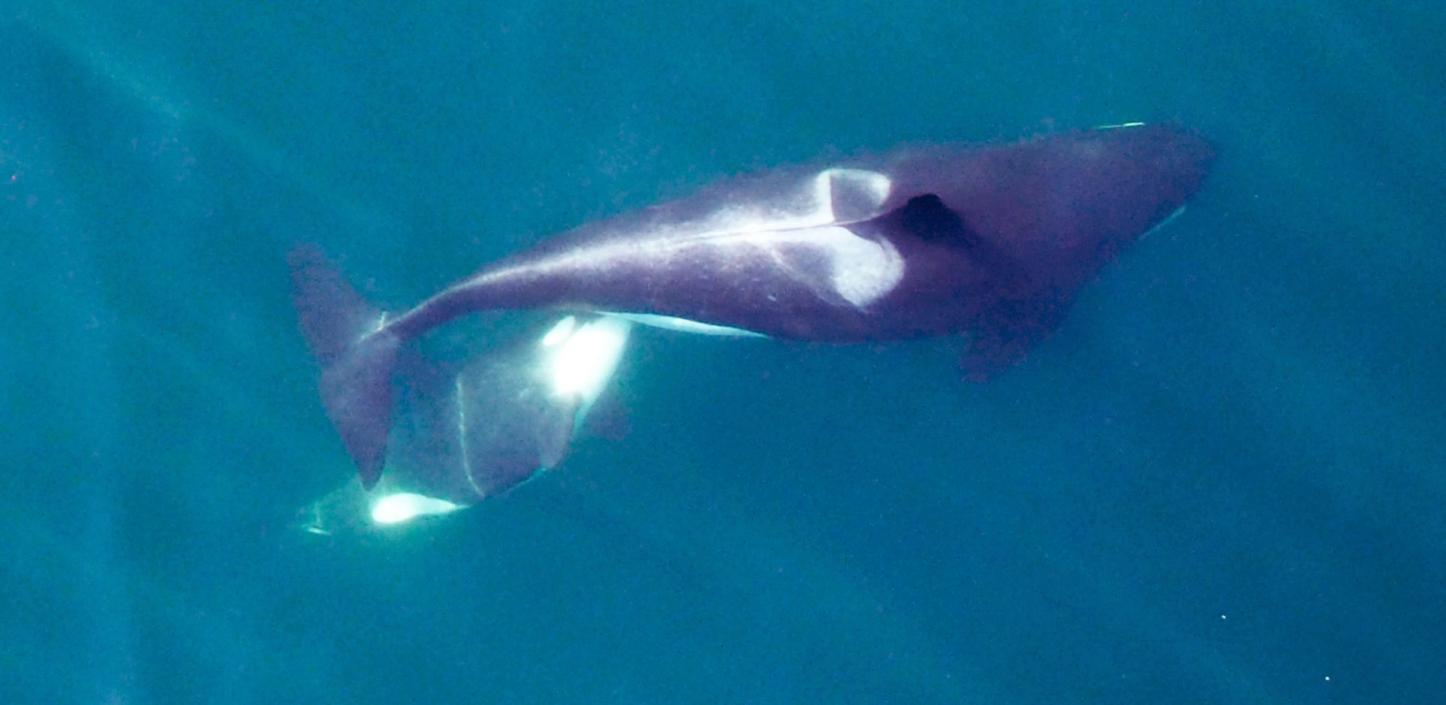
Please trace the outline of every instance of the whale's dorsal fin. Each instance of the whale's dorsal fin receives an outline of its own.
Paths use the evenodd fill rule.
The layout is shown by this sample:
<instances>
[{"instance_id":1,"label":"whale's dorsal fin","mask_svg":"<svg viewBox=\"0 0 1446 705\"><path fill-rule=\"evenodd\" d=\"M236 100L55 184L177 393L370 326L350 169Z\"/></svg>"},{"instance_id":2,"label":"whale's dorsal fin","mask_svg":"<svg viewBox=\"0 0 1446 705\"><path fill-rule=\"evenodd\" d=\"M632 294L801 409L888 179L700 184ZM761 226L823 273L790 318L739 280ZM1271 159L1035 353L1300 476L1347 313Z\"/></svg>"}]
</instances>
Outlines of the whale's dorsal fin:
<instances>
[{"instance_id":1,"label":"whale's dorsal fin","mask_svg":"<svg viewBox=\"0 0 1446 705\"><path fill-rule=\"evenodd\" d=\"M936 194L926 193L909 199L906 204L886 216L893 219L898 227L924 241L943 244L950 243L969 248L977 246L980 242L979 236L969 228L961 216L945 204Z\"/></svg>"}]
</instances>

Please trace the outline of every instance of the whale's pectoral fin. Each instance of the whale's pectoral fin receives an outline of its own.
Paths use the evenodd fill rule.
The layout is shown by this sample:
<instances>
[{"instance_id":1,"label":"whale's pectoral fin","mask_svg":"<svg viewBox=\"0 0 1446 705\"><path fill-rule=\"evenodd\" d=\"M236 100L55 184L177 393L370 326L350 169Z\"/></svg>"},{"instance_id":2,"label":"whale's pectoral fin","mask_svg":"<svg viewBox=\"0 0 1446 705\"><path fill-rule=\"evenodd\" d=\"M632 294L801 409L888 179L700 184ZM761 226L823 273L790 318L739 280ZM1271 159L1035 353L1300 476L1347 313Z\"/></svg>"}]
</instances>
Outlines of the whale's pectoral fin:
<instances>
[{"instance_id":1,"label":"whale's pectoral fin","mask_svg":"<svg viewBox=\"0 0 1446 705\"><path fill-rule=\"evenodd\" d=\"M386 445L394 402L391 377L399 346L395 336L380 329L385 315L364 301L316 248L300 247L290 254L295 301L303 332L312 351L322 366L320 390L325 410L357 466L364 488L371 489L380 477L386 454Z\"/></svg>"},{"instance_id":2,"label":"whale's pectoral fin","mask_svg":"<svg viewBox=\"0 0 1446 705\"><path fill-rule=\"evenodd\" d=\"M998 373L1023 359L1033 342L1025 338L1004 336L990 332L973 336L969 340L967 349L960 358L960 369L965 379L974 382L986 382Z\"/></svg>"},{"instance_id":3,"label":"whale's pectoral fin","mask_svg":"<svg viewBox=\"0 0 1446 705\"><path fill-rule=\"evenodd\" d=\"M537 380L527 364L530 360L488 362L485 358L480 364L475 364L457 378L454 395L457 414L454 426L466 476L479 496L484 497L500 494L532 477L541 470L557 466L566 455L573 435L577 404L576 400L559 398Z\"/></svg>"},{"instance_id":4,"label":"whale's pectoral fin","mask_svg":"<svg viewBox=\"0 0 1446 705\"><path fill-rule=\"evenodd\" d=\"M590 404L580 409L577 433L612 441L623 440L631 431L631 421L629 411L616 385L609 385L600 392L598 397Z\"/></svg>"},{"instance_id":5,"label":"whale's pectoral fin","mask_svg":"<svg viewBox=\"0 0 1446 705\"><path fill-rule=\"evenodd\" d=\"M1001 301L985 313L979 325L969 331L969 344L960 361L961 372L969 381L986 381L999 372L1019 362L1040 341L1056 329L1062 317L1061 306L1042 298Z\"/></svg>"}]
</instances>

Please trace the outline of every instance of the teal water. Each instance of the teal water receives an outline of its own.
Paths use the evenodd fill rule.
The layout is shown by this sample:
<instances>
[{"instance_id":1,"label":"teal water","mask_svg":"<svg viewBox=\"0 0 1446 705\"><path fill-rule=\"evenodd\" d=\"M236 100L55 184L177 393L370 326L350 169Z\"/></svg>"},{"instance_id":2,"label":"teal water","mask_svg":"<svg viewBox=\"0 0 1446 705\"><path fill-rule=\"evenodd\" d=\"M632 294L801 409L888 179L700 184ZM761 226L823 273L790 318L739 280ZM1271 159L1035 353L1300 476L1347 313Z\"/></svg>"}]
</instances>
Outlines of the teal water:
<instances>
[{"instance_id":1,"label":"teal water","mask_svg":"<svg viewBox=\"0 0 1446 705\"><path fill-rule=\"evenodd\" d=\"M956 703L1432 703L1446 690L1446 354L1442 8L1438 3L1034 3L1021 10L939 3L718 3L679 9L656 3L137 3L23 1L0 8L0 325L0 419L6 453L0 483L0 696L1 703ZM950 341L844 348L639 334L620 380L631 431L620 440L583 442L560 469L477 508L395 532L319 537L295 529L296 511L349 479L351 469L316 400L314 372L290 311L284 251L298 240L321 244L378 300L405 306L476 266L577 222L672 197L725 174L902 142L983 141L1128 120L1174 120L1209 134L1222 152L1216 173L1186 214L1120 258L1081 298L1064 328L1017 369L983 386L959 383Z\"/></svg>"}]
</instances>

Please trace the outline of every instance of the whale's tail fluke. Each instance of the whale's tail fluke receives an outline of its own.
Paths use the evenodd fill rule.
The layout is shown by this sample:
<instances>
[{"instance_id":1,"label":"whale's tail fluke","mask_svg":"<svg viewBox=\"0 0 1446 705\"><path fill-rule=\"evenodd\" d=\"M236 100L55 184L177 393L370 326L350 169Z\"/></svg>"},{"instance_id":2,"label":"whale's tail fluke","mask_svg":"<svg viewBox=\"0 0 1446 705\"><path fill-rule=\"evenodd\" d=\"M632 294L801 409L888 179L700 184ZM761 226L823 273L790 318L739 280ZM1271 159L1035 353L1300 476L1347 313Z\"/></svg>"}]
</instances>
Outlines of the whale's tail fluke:
<instances>
[{"instance_id":1,"label":"whale's tail fluke","mask_svg":"<svg viewBox=\"0 0 1446 705\"><path fill-rule=\"evenodd\" d=\"M325 410L357 466L364 488L373 488L382 473L394 401L392 373L400 341L383 326L386 314L364 300L315 246L299 246L289 254L295 302L303 334L322 368L320 391Z\"/></svg>"}]
</instances>

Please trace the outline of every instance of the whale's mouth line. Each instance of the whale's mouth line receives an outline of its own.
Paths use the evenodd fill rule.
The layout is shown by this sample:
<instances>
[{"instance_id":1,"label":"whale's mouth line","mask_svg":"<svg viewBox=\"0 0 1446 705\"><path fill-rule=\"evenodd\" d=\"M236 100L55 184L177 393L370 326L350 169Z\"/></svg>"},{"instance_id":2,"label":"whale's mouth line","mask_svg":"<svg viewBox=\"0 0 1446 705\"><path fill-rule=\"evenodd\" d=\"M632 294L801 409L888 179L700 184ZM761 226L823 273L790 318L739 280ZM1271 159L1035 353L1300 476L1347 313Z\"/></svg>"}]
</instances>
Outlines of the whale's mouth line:
<instances>
[{"instance_id":1,"label":"whale's mouth line","mask_svg":"<svg viewBox=\"0 0 1446 705\"><path fill-rule=\"evenodd\" d=\"M1152 234L1158 231L1177 219L1185 212L1188 204L1182 204L1159 222L1144 232L1139 236L1139 240L1143 241Z\"/></svg>"}]
</instances>

